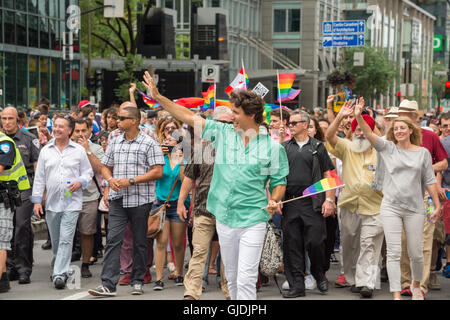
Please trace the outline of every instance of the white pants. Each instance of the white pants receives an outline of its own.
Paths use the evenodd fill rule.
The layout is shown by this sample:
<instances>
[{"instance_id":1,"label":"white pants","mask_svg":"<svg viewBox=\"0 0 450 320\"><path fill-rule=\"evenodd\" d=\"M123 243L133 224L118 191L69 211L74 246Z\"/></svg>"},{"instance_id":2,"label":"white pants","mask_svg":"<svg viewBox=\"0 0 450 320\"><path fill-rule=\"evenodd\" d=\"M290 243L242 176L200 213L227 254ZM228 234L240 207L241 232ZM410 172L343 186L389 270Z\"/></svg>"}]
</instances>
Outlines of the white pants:
<instances>
[{"instance_id":1,"label":"white pants","mask_svg":"<svg viewBox=\"0 0 450 320\"><path fill-rule=\"evenodd\" d=\"M225 268L226 278L228 282L229 293L232 300L256 300L256 285L258 277L258 270L263 246L267 223L263 222L253 226L242 228L231 228L216 221L216 226L219 239L221 255Z\"/></svg>"}]
</instances>

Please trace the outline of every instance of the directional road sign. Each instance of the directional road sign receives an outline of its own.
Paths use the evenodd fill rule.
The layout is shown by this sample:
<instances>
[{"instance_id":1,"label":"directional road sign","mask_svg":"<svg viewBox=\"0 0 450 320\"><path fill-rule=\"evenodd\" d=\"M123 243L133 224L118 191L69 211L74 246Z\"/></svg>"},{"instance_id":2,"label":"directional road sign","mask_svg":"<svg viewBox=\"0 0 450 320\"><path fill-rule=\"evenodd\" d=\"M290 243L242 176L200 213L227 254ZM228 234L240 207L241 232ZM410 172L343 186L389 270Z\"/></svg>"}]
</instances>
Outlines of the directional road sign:
<instances>
[{"instance_id":1,"label":"directional road sign","mask_svg":"<svg viewBox=\"0 0 450 320\"><path fill-rule=\"evenodd\" d=\"M324 36L323 39L323 47L351 47L364 46L365 44L365 39L363 34L355 34L351 35L334 35Z\"/></svg>"},{"instance_id":2,"label":"directional road sign","mask_svg":"<svg viewBox=\"0 0 450 320\"><path fill-rule=\"evenodd\" d=\"M329 35L334 34L344 34L361 33L365 33L365 20L350 20L346 21L327 21L323 22L323 34Z\"/></svg>"}]
</instances>

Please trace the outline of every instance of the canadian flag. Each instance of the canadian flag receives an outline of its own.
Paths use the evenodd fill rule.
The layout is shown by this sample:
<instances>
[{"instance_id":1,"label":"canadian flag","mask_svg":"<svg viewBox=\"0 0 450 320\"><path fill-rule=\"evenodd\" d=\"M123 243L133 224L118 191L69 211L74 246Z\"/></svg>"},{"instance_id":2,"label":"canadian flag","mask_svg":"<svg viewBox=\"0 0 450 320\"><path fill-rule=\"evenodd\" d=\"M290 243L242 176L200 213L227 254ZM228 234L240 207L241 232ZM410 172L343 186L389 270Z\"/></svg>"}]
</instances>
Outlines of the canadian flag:
<instances>
[{"instance_id":1,"label":"canadian flag","mask_svg":"<svg viewBox=\"0 0 450 320\"><path fill-rule=\"evenodd\" d=\"M225 91L229 97L231 93L231 92L236 89L247 89L246 74L244 67L242 67L240 71L235 78L231 83L225 90Z\"/></svg>"}]
</instances>

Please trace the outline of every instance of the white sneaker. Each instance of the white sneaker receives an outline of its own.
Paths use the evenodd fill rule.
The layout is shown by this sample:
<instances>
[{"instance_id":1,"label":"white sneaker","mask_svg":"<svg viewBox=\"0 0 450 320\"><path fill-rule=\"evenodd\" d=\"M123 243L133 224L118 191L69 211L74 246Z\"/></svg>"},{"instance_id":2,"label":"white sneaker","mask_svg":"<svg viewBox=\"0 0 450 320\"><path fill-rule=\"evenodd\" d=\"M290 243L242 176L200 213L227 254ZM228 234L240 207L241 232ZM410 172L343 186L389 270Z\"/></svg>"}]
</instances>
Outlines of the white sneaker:
<instances>
[{"instance_id":1,"label":"white sneaker","mask_svg":"<svg viewBox=\"0 0 450 320\"><path fill-rule=\"evenodd\" d=\"M175 266L173 262L171 262L167 264L167 268L171 274L172 273L175 271Z\"/></svg>"},{"instance_id":2,"label":"white sneaker","mask_svg":"<svg viewBox=\"0 0 450 320\"><path fill-rule=\"evenodd\" d=\"M282 285L282 290L289 290L290 289L288 281L286 280Z\"/></svg>"},{"instance_id":3,"label":"white sneaker","mask_svg":"<svg viewBox=\"0 0 450 320\"><path fill-rule=\"evenodd\" d=\"M420 288L411 287L412 296L412 300L424 300L424 297L422 293Z\"/></svg>"},{"instance_id":4,"label":"white sneaker","mask_svg":"<svg viewBox=\"0 0 450 320\"><path fill-rule=\"evenodd\" d=\"M313 290L317 288L317 284L316 281L312 275L307 275L305 278L305 289L309 290Z\"/></svg>"}]
</instances>

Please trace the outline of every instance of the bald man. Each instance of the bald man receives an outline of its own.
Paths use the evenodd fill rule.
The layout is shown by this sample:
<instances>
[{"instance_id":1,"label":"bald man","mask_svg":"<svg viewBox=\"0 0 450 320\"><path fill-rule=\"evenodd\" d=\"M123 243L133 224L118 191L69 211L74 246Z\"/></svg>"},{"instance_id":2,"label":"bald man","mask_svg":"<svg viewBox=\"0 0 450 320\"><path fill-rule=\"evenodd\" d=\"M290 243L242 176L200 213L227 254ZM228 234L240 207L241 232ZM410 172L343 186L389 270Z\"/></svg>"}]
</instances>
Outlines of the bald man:
<instances>
[{"instance_id":1,"label":"bald man","mask_svg":"<svg viewBox=\"0 0 450 320\"><path fill-rule=\"evenodd\" d=\"M32 188L21 192L22 205L16 208L14 220L14 229L13 238L11 242L11 251L8 251L7 264L7 271L10 281L19 280L19 284L29 284L32 271L33 253L33 243L34 241L31 226L31 213L33 209L33 205L30 200ZM29 132L19 128L18 123L18 113L16 109L12 107L7 107L1 113L1 121L4 133L13 139L20 153L27 172L29 181L32 187L35 169L39 155L40 147L39 141L34 135Z\"/></svg>"}]
</instances>

